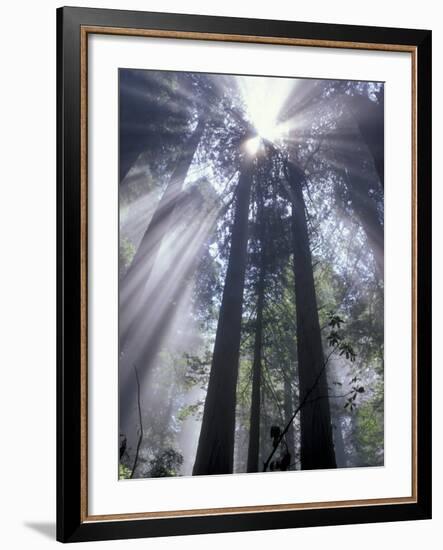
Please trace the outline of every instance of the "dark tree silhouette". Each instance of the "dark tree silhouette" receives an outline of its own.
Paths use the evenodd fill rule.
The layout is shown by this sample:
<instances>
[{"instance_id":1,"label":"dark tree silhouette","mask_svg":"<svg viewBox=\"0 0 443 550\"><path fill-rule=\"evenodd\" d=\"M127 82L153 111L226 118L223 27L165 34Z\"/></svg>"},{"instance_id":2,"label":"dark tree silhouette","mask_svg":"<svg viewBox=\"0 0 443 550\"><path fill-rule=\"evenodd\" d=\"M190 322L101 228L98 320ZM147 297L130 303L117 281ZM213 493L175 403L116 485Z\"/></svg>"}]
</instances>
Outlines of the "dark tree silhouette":
<instances>
[{"instance_id":1,"label":"dark tree silhouette","mask_svg":"<svg viewBox=\"0 0 443 550\"><path fill-rule=\"evenodd\" d=\"M257 211L260 249L260 260L259 271L256 294L257 294L257 309L255 325L254 346L254 351L252 369L252 387L250 420L248 454L247 457L247 472L259 472L259 466L260 424L260 401L262 366L263 316L265 293L266 256L265 227L265 221L264 216L262 182L258 181L257 190Z\"/></svg>"},{"instance_id":2,"label":"dark tree silhouette","mask_svg":"<svg viewBox=\"0 0 443 550\"><path fill-rule=\"evenodd\" d=\"M328 399L315 399L328 394L326 374L324 367L324 359L313 273L312 263L302 186L304 179L304 174L295 164L287 162L287 175L292 207L292 223L297 329L297 344L300 400L302 401L306 393L316 384L309 400L301 410L300 422L301 426L301 459L302 469L316 469L335 468L336 466ZM316 379L323 369L321 376Z\"/></svg>"},{"instance_id":3,"label":"dark tree silhouette","mask_svg":"<svg viewBox=\"0 0 443 550\"><path fill-rule=\"evenodd\" d=\"M383 83L305 79L287 79L121 69L120 78L120 115L119 378L120 478L219 474L297 469L322 469L383 464L383 277L384 235L383 212Z\"/></svg>"},{"instance_id":4,"label":"dark tree silhouette","mask_svg":"<svg viewBox=\"0 0 443 550\"><path fill-rule=\"evenodd\" d=\"M218 322L209 381L196 457L193 471L193 475L220 474L232 473L233 467L236 391L240 345L242 309L248 235L248 219L252 174L252 160L245 155L242 164L237 191L234 220L232 229L231 246L222 300Z\"/></svg>"},{"instance_id":5,"label":"dark tree silhouette","mask_svg":"<svg viewBox=\"0 0 443 550\"><path fill-rule=\"evenodd\" d=\"M291 381L293 374L293 370L290 365L286 365L282 367L285 369L283 384L284 398L284 411L285 423L287 424L291 418L294 410L294 402ZM289 453L291 454L291 459L294 463L293 457L294 459L295 445L295 432L293 423L291 422L286 435L286 441Z\"/></svg>"}]
</instances>

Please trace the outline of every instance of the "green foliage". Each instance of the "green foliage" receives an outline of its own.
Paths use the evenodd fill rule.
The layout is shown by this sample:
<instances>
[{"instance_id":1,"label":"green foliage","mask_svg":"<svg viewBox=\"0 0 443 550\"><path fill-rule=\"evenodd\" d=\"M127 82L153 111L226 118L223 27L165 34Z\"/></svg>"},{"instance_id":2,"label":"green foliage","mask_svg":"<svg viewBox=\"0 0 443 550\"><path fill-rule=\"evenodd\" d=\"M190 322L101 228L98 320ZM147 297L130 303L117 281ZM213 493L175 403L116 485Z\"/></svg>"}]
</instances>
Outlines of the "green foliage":
<instances>
[{"instance_id":1,"label":"green foliage","mask_svg":"<svg viewBox=\"0 0 443 550\"><path fill-rule=\"evenodd\" d=\"M203 400L199 400L198 402L183 406L179 411L177 416L178 420L182 422L191 416L198 418L200 418L204 402Z\"/></svg>"},{"instance_id":2,"label":"green foliage","mask_svg":"<svg viewBox=\"0 0 443 550\"><path fill-rule=\"evenodd\" d=\"M212 357L210 350L207 350L200 355L192 354L185 352L181 355L184 361L184 370L181 379L183 390L191 395L193 390L197 388L201 390L206 390L209 377L209 373ZM177 412L177 420L182 423L190 417L200 420L203 411L204 399L199 399L193 403L186 402L180 406Z\"/></svg>"},{"instance_id":3,"label":"green foliage","mask_svg":"<svg viewBox=\"0 0 443 550\"><path fill-rule=\"evenodd\" d=\"M135 254L135 248L133 244L126 238L120 235L119 258L119 267L120 277L124 275L132 261Z\"/></svg>"},{"instance_id":4,"label":"green foliage","mask_svg":"<svg viewBox=\"0 0 443 550\"><path fill-rule=\"evenodd\" d=\"M376 395L375 399L369 401L360 406L356 413L355 433L356 437L356 448L359 455L360 464L363 466L376 466L383 465L384 460L383 455L383 440L384 432L383 409L382 403L380 399L380 395Z\"/></svg>"},{"instance_id":5,"label":"green foliage","mask_svg":"<svg viewBox=\"0 0 443 550\"><path fill-rule=\"evenodd\" d=\"M183 463L183 455L172 448L169 448L157 454L154 458L150 460L150 466L149 477L169 477L178 475L180 468Z\"/></svg>"},{"instance_id":6,"label":"green foliage","mask_svg":"<svg viewBox=\"0 0 443 550\"><path fill-rule=\"evenodd\" d=\"M329 314L329 322L328 324L333 330L336 326L338 330L339 328L340 330L341 325L345 323L345 322L340 316L336 314L332 311L330 311Z\"/></svg>"},{"instance_id":7,"label":"green foliage","mask_svg":"<svg viewBox=\"0 0 443 550\"><path fill-rule=\"evenodd\" d=\"M182 354L186 362L186 370L184 376L184 384L186 389L190 389L198 384L203 389L205 388L208 381L210 367L212 359L212 355L211 351L207 350L202 357L198 355L192 355L186 352Z\"/></svg>"},{"instance_id":8,"label":"green foliage","mask_svg":"<svg viewBox=\"0 0 443 550\"><path fill-rule=\"evenodd\" d=\"M353 347L350 342L344 339L344 335L334 328L340 329L341 324L344 324L345 322L341 317L331 311L329 314L329 321L328 325L331 329L327 337L327 342L330 347L335 347L339 353L340 356L345 356L346 359L354 362L356 358L356 354Z\"/></svg>"},{"instance_id":9,"label":"green foliage","mask_svg":"<svg viewBox=\"0 0 443 550\"><path fill-rule=\"evenodd\" d=\"M338 346L341 342L342 338L343 338L341 334L334 330L333 329L327 337L328 344L330 347L334 347Z\"/></svg>"},{"instance_id":10,"label":"green foliage","mask_svg":"<svg viewBox=\"0 0 443 550\"><path fill-rule=\"evenodd\" d=\"M119 465L119 480L126 479L130 479L131 474L131 470L125 465L121 463Z\"/></svg>"},{"instance_id":11,"label":"green foliage","mask_svg":"<svg viewBox=\"0 0 443 550\"><path fill-rule=\"evenodd\" d=\"M141 155L140 159L136 163L132 170L139 173L143 177L136 177L128 178L125 183L120 192L120 214L123 219L131 213L129 209L133 203L142 197L153 191L156 187L156 183L153 179L148 165L146 164L147 156L146 153Z\"/></svg>"},{"instance_id":12,"label":"green foliage","mask_svg":"<svg viewBox=\"0 0 443 550\"><path fill-rule=\"evenodd\" d=\"M339 349L339 355L342 356L344 355L346 358L352 362L354 362L356 358L356 354L352 346L349 342L341 342L338 347Z\"/></svg>"},{"instance_id":13,"label":"green foliage","mask_svg":"<svg viewBox=\"0 0 443 550\"><path fill-rule=\"evenodd\" d=\"M119 254L120 276L124 275L134 256L138 236L131 221L136 220L138 231L142 232L193 128L200 119L207 124L194 158L181 199L193 208L180 208L180 222L174 230L178 237L192 215L198 220L215 218L215 225L196 254L196 273L188 277L181 288L185 314L177 307L171 320L171 335L156 357L147 392L142 397L144 435L137 475L157 477L179 475L184 457L174 449L186 434L186 419L200 419L209 378L214 340L230 249L240 150L239 143L244 139L243 114L236 89L216 90L223 95L215 100L213 76L166 73L160 76L152 72L139 90L148 90L143 120L135 120L134 127L150 133L145 148L120 192L121 237ZM306 86L306 124L290 151L292 160L305 168L307 179L303 185L320 325L325 345L325 356L331 355L328 372L340 400L328 399L342 421L344 445L348 454L358 453L362 463L377 463L383 455L383 286L376 279L364 232L338 168L343 162L335 158L335 138L340 136L340 106L336 99L341 93L377 95L381 90L361 84L336 82L300 83L299 87ZM243 304L241 344L236 400L235 471L244 471L249 432L254 338L257 328L257 299L261 270L263 266L265 295L262 324L260 429L261 458L266 459L299 402L297 367L297 337L291 206L283 189L281 156L271 155L255 165L249 215L248 258ZM276 452L279 456L270 465L270 469L287 469L300 444L298 439L289 453L284 442ZM171 263L171 275L179 268L187 252L186 243ZM119 475L123 480L130 475L130 469L120 464ZM293 424L296 438L301 438L297 416ZM378 190L376 197L382 212L382 198ZM334 100L333 109L322 100ZM185 457L187 466L193 457ZM170 286L165 277L164 288ZM191 296L189 308L186 296Z\"/></svg>"},{"instance_id":14,"label":"green foliage","mask_svg":"<svg viewBox=\"0 0 443 550\"><path fill-rule=\"evenodd\" d=\"M346 400L346 404L345 402L344 408L349 408L352 412L356 407L356 403L357 397L365 392L365 388L357 383L360 379L357 377L353 377L350 382L350 385L352 385L351 389L349 392L350 396Z\"/></svg>"}]
</instances>

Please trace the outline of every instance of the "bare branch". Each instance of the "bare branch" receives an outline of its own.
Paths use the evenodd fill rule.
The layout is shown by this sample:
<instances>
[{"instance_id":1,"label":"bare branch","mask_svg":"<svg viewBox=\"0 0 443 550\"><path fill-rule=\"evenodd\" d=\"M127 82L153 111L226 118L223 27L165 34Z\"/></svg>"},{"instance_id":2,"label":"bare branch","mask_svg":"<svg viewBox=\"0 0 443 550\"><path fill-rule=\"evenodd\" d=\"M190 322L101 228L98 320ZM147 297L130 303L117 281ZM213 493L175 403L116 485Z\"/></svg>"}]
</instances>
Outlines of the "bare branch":
<instances>
[{"instance_id":1,"label":"bare branch","mask_svg":"<svg viewBox=\"0 0 443 550\"><path fill-rule=\"evenodd\" d=\"M338 348L338 346L335 346L326 359L322 368L317 375L316 379L311 387L306 393L303 399L298 406L283 431L282 431L278 440L274 446L273 449L267 459L264 463L263 471L266 472L270 462L278 447L285 436L291 425L296 416L301 409L307 402L308 398L312 393L316 387L320 379L328 364L329 360L332 355Z\"/></svg>"},{"instance_id":2,"label":"bare branch","mask_svg":"<svg viewBox=\"0 0 443 550\"><path fill-rule=\"evenodd\" d=\"M132 479L134 475L137 466L139 455L140 448L143 437L143 429L142 418L140 398L140 384L137 369L134 364L134 368L137 385L137 398L139 418L140 431L138 440L136 450L134 461L131 473L129 478Z\"/></svg>"}]
</instances>

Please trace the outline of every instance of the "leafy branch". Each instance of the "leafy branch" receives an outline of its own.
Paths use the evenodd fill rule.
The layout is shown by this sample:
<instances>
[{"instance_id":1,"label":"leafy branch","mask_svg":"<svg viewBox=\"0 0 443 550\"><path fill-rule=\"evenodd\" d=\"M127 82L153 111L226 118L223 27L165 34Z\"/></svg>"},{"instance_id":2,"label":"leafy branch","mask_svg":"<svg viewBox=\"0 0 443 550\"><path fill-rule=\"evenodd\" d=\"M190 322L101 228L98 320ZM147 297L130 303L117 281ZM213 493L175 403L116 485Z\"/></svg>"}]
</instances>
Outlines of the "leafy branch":
<instances>
[{"instance_id":1,"label":"leafy branch","mask_svg":"<svg viewBox=\"0 0 443 550\"><path fill-rule=\"evenodd\" d=\"M309 402L308 400L316 388L321 378L327 367L331 357L334 353L338 352L340 356L344 356L353 363L355 361L356 355L351 345L347 342L339 331L340 327L346 322L342 318L332 312L329 312L329 324L331 331L327 338L328 346L333 348L327 356L312 385L306 393L288 422L283 430L274 430L271 436L273 439L273 449L264 463L262 471L266 472L276 451L289 429L296 416L305 405ZM342 397L350 396L345 407L349 406L351 410L354 408L357 395L364 392L363 386L354 385L352 389ZM290 457L287 452L283 459L290 461ZM318 397L312 401L322 398L329 398L330 396L326 395ZM350 381L355 385L358 379L355 377ZM285 470L287 464L283 464Z\"/></svg>"}]
</instances>

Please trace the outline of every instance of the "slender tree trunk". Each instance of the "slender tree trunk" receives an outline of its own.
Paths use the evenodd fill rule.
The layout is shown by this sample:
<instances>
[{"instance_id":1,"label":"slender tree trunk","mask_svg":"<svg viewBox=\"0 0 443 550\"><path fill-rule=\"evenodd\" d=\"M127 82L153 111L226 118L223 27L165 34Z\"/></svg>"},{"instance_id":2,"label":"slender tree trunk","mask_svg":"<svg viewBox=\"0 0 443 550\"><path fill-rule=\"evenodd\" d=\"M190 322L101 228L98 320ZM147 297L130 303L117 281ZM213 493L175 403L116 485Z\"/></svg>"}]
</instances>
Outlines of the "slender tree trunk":
<instances>
[{"instance_id":1,"label":"slender tree trunk","mask_svg":"<svg viewBox=\"0 0 443 550\"><path fill-rule=\"evenodd\" d=\"M335 468L336 464L332 434L329 403L329 399L316 399L316 397L327 395L326 371L319 375L324 367L324 358L317 305L307 223L302 188L303 172L294 165L288 162L288 175L292 205L292 222L297 329L297 347L300 401L314 387L309 400L301 410L300 418L301 432L301 469L320 469Z\"/></svg>"},{"instance_id":2,"label":"slender tree trunk","mask_svg":"<svg viewBox=\"0 0 443 550\"><path fill-rule=\"evenodd\" d=\"M292 376L292 368L288 368L289 371L285 377L284 375L284 406L285 424L287 424L291 418L294 412L294 404L293 393L291 384ZM286 435L286 440L291 457L291 465L294 461L295 453L295 434L293 422L291 424Z\"/></svg>"},{"instance_id":3,"label":"slender tree trunk","mask_svg":"<svg viewBox=\"0 0 443 550\"><path fill-rule=\"evenodd\" d=\"M174 210L181 197L181 193L185 179L203 132L205 121L201 119L182 152L178 162L165 191L144 234L134 257L121 284L119 296L119 326L120 352L124 349L131 331L138 322L140 314L144 314L146 310L146 286L158 256L159 251L164 238L171 230L174 218Z\"/></svg>"},{"instance_id":4,"label":"slender tree trunk","mask_svg":"<svg viewBox=\"0 0 443 550\"><path fill-rule=\"evenodd\" d=\"M270 429L268 418L266 414L266 402L265 400L266 396L265 385L262 383L260 393L260 399L262 416L260 424L260 433L259 444L260 442L259 459L262 466L262 458L268 454L267 447L268 449L270 439L269 435Z\"/></svg>"},{"instance_id":5,"label":"slender tree trunk","mask_svg":"<svg viewBox=\"0 0 443 550\"><path fill-rule=\"evenodd\" d=\"M375 200L369 195L370 184L366 177L355 172L351 175L345 170L345 177L350 198L352 203L352 207L358 218L366 236L369 246L372 251L376 265L378 276L382 281L384 277L384 229L380 221Z\"/></svg>"},{"instance_id":6,"label":"slender tree trunk","mask_svg":"<svg viewBox=\"0 0 443 550\"><path fill-rule=\"evenodd\" d=\"M204 410L202 424L193 471L193 475L222 474L233 473L233 458L235 425L236 389L238 375L243 297L247 252L248 230L248 219L252 172L251 160L244 159L238 184L230 252L214 347L211 370Z\"/></svg>"},{"instance_id":7,"label":"slender tree trunk","mask_svg":"<svg viewBox=\"0 0 443 550\"><path fill-rule=\"evenodd\" d=\"M260 471L259 464L260 419L260 396L262 363L262 336L264 289L264 281L260 281L261 288L259 290L259 294L257 304L257 309L256 328L254 346L254 354L252 372L252 392L251 401L250 424L248 452L247 465L247 472L256 472Z\"/></svg>"},{"instance_id":8,"label":"slender tree trunk","mask_svg":"<svg viewBox=\"0 0 443 550\"><path fill-rule=\"evenodd\" d=\"M131 471L130 478L132 479L136 470L138 462L139 456L140 448L143 438L143 425L141 408L140 395L140 384L136 366L134 364L134 369L137 385L137 399L139 419L139 435L136 448L133 466Z\"/></svg>"},{"instance_id":9,"label":"slender tree trunk","mask_svg":"<svg viewBox=\"0 0 443 550\"><path fill-rule=\"evenodd\" d=\"M258 189L257 194L258 206L257 213L260 237L260 265L259 278L257 288L257 308L255 332L253 364L252 369L252 386L249 440L247 462L247 472L259 472L260 417L260 404L262 361L263 312L264 306L265 276L265 266L266 264L265 251L264 225L263 198L261 189Z\"/></svg>"}]
</instances>

